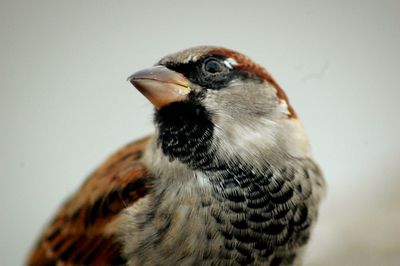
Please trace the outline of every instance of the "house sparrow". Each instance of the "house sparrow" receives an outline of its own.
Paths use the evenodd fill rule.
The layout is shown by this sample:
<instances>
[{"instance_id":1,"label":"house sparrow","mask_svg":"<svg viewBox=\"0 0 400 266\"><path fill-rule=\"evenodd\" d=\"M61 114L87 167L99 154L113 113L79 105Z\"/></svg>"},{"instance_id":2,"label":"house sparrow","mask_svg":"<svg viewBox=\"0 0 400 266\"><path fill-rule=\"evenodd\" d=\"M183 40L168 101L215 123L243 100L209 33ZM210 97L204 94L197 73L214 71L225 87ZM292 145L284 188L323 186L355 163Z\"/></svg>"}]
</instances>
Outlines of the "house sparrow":
<instances>
[{"instance_id":1,"label":"house sparrow","mask_svg":"<svg viewBox=\"0 0 400 266\"><path fill-rule=\"evenodd\" d=\"M219 47L204 46L189 49L164 57L155 66L135 73L128 79L155 107L154 118L155 134L123 147L97 168L77 192L64 204L38 241L28 260L28 265L257 265L289 265L301 263L302 254L317 217L319 202L324 190L324 182L319 169L311 156L308 141L296 114L283 91L265 69L238 52Z\"/></svg>"}]
</instances>

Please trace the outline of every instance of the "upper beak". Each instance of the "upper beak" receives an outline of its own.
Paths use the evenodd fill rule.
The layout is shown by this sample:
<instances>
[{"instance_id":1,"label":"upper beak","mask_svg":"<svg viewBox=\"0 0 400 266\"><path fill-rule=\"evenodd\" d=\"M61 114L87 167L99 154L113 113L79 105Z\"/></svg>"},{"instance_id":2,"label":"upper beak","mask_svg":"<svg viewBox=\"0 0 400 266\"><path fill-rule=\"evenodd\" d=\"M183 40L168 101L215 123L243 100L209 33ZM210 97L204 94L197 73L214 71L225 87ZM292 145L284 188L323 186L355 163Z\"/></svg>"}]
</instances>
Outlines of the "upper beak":
<instances>
[{"instance_id":1,"label":"upper beak","mask_svg":"<svg viewBox=\"0 0 400 266\"><path fill-rule=\"evenodd\" d=\"M158 109L159 109L174 102L181 101L187 98L187 97L190 92L190 82L181 74L171 70L163 66L156 66L136 72L127 79Z\"/></svg>"}]
</instances>

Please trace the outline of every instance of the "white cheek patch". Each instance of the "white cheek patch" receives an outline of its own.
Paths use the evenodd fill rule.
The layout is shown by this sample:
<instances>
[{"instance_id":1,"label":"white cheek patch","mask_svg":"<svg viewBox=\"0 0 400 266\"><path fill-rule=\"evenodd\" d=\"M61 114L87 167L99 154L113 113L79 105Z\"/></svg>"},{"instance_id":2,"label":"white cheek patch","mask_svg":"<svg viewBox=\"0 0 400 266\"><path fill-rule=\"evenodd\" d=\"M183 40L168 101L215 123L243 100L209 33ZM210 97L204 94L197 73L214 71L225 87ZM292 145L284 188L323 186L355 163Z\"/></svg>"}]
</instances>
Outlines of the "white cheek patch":
<instances>
[{"instance_id":1,"label":"white cheek patch","mask_svg":"<svg viewBox=\"0 0 400 266\"><path fill-rule=\"evenodd\" d=\"M250 143L252 142L250 141L258 140L263 137L261 133L263 133L263 131L261 131L255 128L245 127L237 125L233 125L231 132L233 138L232 139L236 145L240 146L244 148L248 148L246 146Z\"/></svg>"},{"instance_id":2,"label":"white cheek patch","mask_svg":"<svg viewBox=\"0 0 400 266\"><path fill-rule=\"evenodd\" d=\"M262 161L266 154L271 150L275 150L276 145L277 124L273 121L265 120L259 123L246 126L232 122L229 126L225 125L215 131L216 138L220 140L218 148L221 151L220 156L225 157L228 161L232 156L237 157L254 162Z\"/></svg>"}]
</instances>

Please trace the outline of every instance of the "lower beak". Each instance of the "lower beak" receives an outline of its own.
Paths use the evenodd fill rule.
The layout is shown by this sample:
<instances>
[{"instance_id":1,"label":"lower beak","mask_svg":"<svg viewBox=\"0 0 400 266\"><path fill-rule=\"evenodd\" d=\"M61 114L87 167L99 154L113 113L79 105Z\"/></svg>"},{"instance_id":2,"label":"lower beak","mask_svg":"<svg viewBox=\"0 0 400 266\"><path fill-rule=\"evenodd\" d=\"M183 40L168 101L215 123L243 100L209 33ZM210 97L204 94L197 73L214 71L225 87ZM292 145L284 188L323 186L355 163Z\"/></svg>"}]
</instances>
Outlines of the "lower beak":
<instances>
[{"instance_id":1,"label":"lower beak","mask_svg":"<svg viewBox=\"0 0 400 266\"><path fill-rule=\"evenodd\" d=\"M163 66L156 66L136 72L127 79L154 105L156 109L159 109L174 102L186 100L190 91L190 82L181 74L171 70Z\"/></svg>"}]
</instances>

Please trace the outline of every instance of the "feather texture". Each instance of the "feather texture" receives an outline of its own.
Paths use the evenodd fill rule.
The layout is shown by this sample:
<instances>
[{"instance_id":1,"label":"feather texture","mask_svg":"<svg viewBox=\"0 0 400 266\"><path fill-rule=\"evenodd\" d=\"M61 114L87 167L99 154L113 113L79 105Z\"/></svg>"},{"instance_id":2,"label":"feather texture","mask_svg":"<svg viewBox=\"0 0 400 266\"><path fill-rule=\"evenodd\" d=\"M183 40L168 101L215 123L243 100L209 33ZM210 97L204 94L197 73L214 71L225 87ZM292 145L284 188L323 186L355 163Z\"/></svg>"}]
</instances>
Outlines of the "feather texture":
<instances>
[{"instance_id":1,"label":"feather texture","mask_svg":"<svg viewBox=\"0 0 400 266\"><path fill-rule=\"evenodd\" d=\"M124 264L124 260L121 256L121 247L116 241L116 231L118 227L121 210L144 196L147 192L146 181L148 174L141 160L144 149L152 137L150 136L127 145L115 153L93 172L75 195L66 201L44 232L32 252L28 260L28 265L115 265Z\"/></svg>"}]
</instances>

